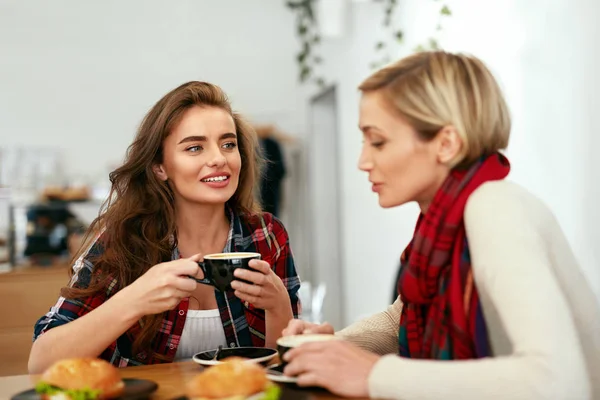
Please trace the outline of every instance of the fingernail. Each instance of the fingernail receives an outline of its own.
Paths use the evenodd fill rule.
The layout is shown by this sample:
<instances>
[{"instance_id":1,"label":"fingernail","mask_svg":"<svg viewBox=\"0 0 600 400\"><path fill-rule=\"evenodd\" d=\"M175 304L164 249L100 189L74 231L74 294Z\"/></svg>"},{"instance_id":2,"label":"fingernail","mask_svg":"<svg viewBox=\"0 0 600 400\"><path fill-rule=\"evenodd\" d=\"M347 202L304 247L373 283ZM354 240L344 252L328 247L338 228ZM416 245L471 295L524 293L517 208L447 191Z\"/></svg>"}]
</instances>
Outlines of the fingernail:
<instances>
[{"instance_id":1,"label":"fingernail","mask_svg":"<svg viewBox=\"0 0 600 400\"><path fill-rule=\"evenodd\" d=\"M285 361L289 361L290 358L289 353L286 352L283 356L283 360Z\"/></svg>"}]
</instances>

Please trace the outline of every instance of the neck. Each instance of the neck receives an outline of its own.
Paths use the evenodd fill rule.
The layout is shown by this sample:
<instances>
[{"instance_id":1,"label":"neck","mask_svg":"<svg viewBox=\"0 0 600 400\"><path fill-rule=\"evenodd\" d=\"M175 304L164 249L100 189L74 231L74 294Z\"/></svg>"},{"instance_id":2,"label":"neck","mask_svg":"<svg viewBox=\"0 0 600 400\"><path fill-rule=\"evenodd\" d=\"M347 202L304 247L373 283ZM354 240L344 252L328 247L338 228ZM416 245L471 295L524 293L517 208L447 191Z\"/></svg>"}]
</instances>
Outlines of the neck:
<instances>
[{"instance_id":1,"label":"neck","mask_svg":"<svg viewBox=\"0 0 600 400\"><path fill-rule=\"evenodd\" d=\"M437 193L444 183L449 174L450 171L448 170L438 176L434 183L424 191L417 201L419 205L422 214L425 215L427 212Z\"/></svg>"},{"instance_id":2,"label":"neck","mask_svg":"<svg viewBox=\"0 0 600 400\"><path fill-rule=\"evenodd\" d=\"M198 252L205 253L210 251L209 249L214 248L215 244L220 244L222 237L222 233L229 230L229 222L225 212L225 204L193 204L182 201L176 201L176 215L177 237L179 243L186 244L185 248L189 248L187 244L193 243L193 252Z\"/></svg>"}]
</instances>

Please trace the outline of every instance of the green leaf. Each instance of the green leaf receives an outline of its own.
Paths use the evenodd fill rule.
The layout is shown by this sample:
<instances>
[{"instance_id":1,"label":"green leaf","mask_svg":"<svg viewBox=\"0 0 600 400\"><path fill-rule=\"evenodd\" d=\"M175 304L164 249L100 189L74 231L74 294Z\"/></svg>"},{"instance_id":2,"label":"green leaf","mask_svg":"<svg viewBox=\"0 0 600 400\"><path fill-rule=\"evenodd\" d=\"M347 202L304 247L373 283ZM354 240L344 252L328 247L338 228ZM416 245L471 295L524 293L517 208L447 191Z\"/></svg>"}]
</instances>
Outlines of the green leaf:
<instances>
[{"instance_id":1,"label":"green leaf","mask_svg":"<svg viewBox=\"0 0 600 400\"><path fill-rule=\"evenodd\" d=\"M265 391L263 396L262 396L261 400L278 400L281 394L281 389L276 385L270 385Z\"/></svg>"},{"instance_id":2,"label":"green leaf","mask_svg":"<svg viewBox=\"0 0 600 400\"><path fill-rule=\"evenodd\" d=\"M370 66L371 69L378 69L379 67L379 63L377 62L371 62L369 66Z\"/></svg>"},{"instance_id":3,"label":"green leaf","mask_svg":"<svg viewBox=\"0 0 600 400\"><path fill-rule=\"evenodd\" d=\"M41 381L36 385L35 389L37 393L52 395L60 393L64 393L69 396L71 400L96 400L100 394L100 390L85 389L77 390L64 390L54 386L48 384L45 382Z\"/></svg>"},{"instance_id":4,"label":"green leaf","mask_svg":"<svg viewBox=\"0 0 600 400\"><path fill-rule=\"evenodd\" d=\"M313 45L314 44L316 44L320 43L321 39L319 35L315 35L312 40Z\"/></svg>"},{"instance_id":5,"label":"green leaf","mask_svg":"<svg viewBox=\"0 0 600 400\"><path fill-rule=\"evenodd\" d=\"M301 82L305 82L310 76L312 71L311 68L306 65L304 65L301 67L300 74L300 80Z\"/></svg>"},{"instance_id":6,"label":"green leaf","mask_svg":"<svg viewBox=\"0 0 600 400\"><path fill-rule=\"evenodd\" d=\"M306 0L308 1L305 1L305 11L306 15L311 22L315 21L315 17L313 8L312 3L314 1L310 0Z\"/></svg>"},{"instance_id":7,"label":"green leaf","mask_svg":"<svg viewBox=\"0 0 600 400\"><path fill-rule=\"evenodd\" d=\"M402 35L404 35L403 31L400 30L396 32L395 35L396 40L401 43L403 42L404 36Z\"/></svg>"},{"instance_id":8,"label":"green leaf","mask_svg":"<svg viewBox=\"0 0 600 400\"><path fill-rule=\"evenodd\" d=\"M302 6L301 2L287 1L286 4L287 7L293 10L300 8Z\"/></svg>"},{"instance_id":9,"label":"green leaf","mask_svg":"<svg viewBox=\"0 0 600 400\"><path fill-rule=\"evenodd\" d=\"M307 53L305 52L301 52L296 56L298 63L303 64L307 56Z\"/></svg>"},{"instance_id":10,"label":"green leaf","mask_svg":"<svg viewBox=\"0 0 600 400\"><path fill-rule=\"evenodd\" d=\"M444 5L440 11L440 14L446 16L450 16L451 14L451 12L447 5Z\"/></svg>"},{"instance_id":11,"label":"green leaf","mask_svg":"<svg viewBox=\"0 0 600 400\"><path fill-rule=\"evenodd\" d=\"M51 395L57 393L61 391L62 390L45 382L41 381L37 383L35 387L35 391L38 393Z\"/></svg>"},{"instance_id":12,"label":"green leaf","mask_svg":"<svg viewBox=\"0 0 600 400\"><path fill-rule=\"evenodd\" d=\"M431 49L435 50L439 50L439 45L436 39L432 38L430 38L429 41L429 45Z\"/></svg>"},{"instance_id":13,"label":"green leaf","mask_svg":"<svg viewBox=\"0 0 600 400\"><path fill-rule=\"evenodd\" d=\"M299 36L303 36L307 33L308 29L306 25L302 24L300 24L299 26L298 24L297 32Z\"/></svg>"},{"instance_id":14,"label":"green leaf","mask_svg":"<svg viewBox=\"0 0 600 400\"><path fill-rule=\"evenodd\" d=\"M382 41L378 41L380 42L376 43L375 49L378 50L380 50L384 48L385 47L385 43Z\"/></svg>"},{"instance_id":15,"label":"green leaf","mask_svg":"<svg viewBox=\"0 0 600 400\"><path fill-rule=\"evenodd\" d=\"M412 50L415 52L421 52L425 51L425 49L423 45L419 45Z\"/></svg>"}]
</instances>

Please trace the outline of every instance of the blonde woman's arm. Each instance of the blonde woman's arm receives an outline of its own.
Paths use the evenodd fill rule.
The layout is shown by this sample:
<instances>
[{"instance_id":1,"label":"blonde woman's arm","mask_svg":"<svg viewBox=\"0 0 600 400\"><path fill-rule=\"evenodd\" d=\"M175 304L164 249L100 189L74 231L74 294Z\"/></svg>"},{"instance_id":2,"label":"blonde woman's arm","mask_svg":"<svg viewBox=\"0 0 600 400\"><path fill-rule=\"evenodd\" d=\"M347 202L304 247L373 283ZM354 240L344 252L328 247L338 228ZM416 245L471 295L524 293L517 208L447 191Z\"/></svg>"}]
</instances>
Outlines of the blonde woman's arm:
<instances>
[{"instance_id":1,"label":"blonde woman's arm","mask_svg":"<svg viewBox=\"0 0 600 400\"><path fill-rule=\"evenodd\" d=\"M391 354L389 353L397 354L398 350L398 336L400 316L402 309L402 303L398 297L395 302L384 311L361 320L336 333L340 337L364 349L380 355Z\"/></svg>"}]
</instances>

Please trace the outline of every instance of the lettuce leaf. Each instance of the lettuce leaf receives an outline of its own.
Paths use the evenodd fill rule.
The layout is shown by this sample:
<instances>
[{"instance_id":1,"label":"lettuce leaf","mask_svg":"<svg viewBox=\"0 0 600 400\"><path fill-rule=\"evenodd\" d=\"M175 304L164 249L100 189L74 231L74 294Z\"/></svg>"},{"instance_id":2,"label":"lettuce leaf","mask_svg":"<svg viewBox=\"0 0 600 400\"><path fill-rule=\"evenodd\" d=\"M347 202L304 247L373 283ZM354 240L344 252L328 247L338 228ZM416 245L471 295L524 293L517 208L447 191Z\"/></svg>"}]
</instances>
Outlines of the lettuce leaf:
<instances>
[{"instance_id":1,"label":"lettuce leaf","mask_svg":"<svg viewBox=\"0 0 600 400\"><path fill-rule=\"evenodd\" d=\"M50 395L58 393L62 391L61 389L42 381L41 381L39 382L38 382L35 388L35 392L42 394L46 394Z\"/></svg>"},{"instance_id":2,"label":"lettuce leaf","mask_svg":"<svg viewBox=\"0 0 600 400\"><path fill-rule=\"evenodd\" d=\"M264 394L261 399L262 400L278 400L280 396L281 392L281 390L279 386L273 384L271 385L265 389Z\"/></svg>"},{"instance_id":3,"label":"lettuce leaf","mask_svg":"<svg viewBox=\"0 0 600 400\"><path fill-rule=\"evenodd\" d=\"M50 385L45 382L41 381L36 385L35 389L37 393L51 395L59 393L64 393L69 396L73 400L95 400L99 397L101 390L96 390L88 389L88 388L77 390L64 390L54 386Z\"/></svg>"}]
</instances>

